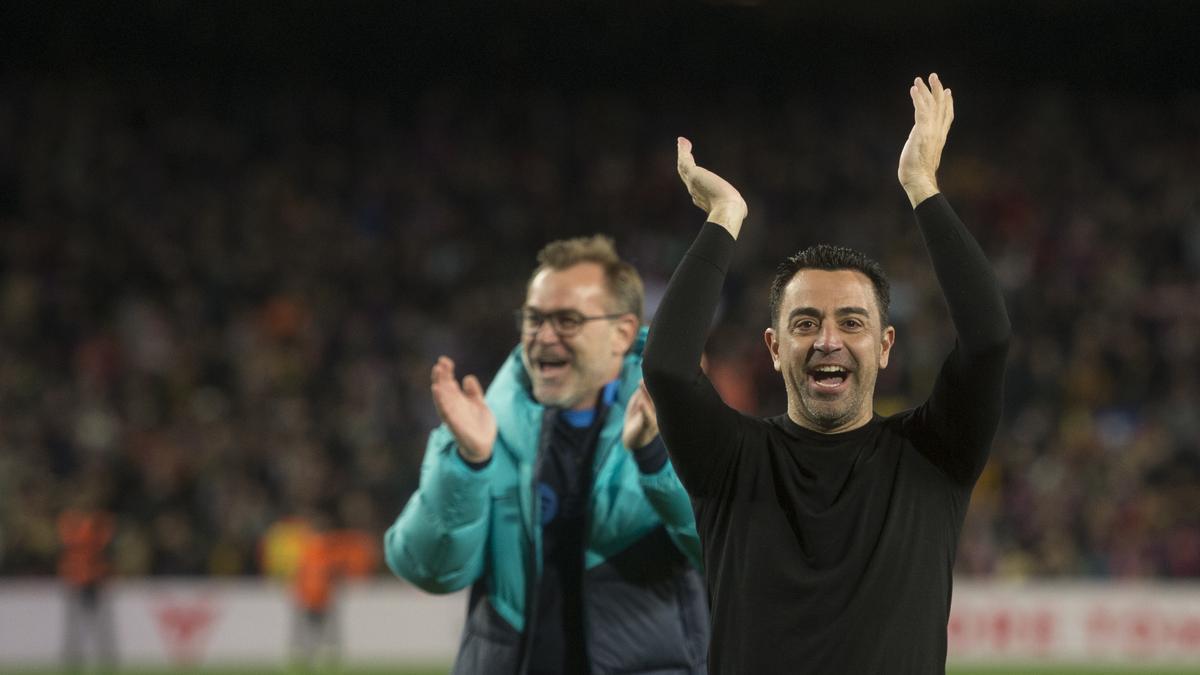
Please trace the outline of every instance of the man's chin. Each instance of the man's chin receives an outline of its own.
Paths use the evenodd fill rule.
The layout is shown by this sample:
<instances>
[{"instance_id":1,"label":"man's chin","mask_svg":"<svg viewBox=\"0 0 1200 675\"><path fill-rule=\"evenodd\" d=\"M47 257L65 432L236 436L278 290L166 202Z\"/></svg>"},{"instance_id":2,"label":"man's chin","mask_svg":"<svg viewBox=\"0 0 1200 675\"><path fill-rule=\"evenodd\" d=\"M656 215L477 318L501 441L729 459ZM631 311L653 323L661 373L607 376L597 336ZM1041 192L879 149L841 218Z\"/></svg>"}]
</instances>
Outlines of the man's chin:
<instances>
[{"instance_id":1,"label":"man's chin","mask_svg":"<svg viewBox=\"0 0 1200 675\"><path fill-rule=\"evenodd\" d=\"M828 405L829 401L818 400L809 402L805 407L805 412L807 416L818 429L835 429L849 423L854 416L850 406L841 405L835 406Z\"/></svg>"},{"instance_id":2,"label":"man's chin","mask_svg":"<svg viewBox=\"0 0 1200 675\"><path fill-rule=\"evenodd\" d=\"M559 386L539 386L535 384L533 388L534 397L541 405L549 407L566 407L570 397L568 392Z\"/></svg>"}]
</instances>

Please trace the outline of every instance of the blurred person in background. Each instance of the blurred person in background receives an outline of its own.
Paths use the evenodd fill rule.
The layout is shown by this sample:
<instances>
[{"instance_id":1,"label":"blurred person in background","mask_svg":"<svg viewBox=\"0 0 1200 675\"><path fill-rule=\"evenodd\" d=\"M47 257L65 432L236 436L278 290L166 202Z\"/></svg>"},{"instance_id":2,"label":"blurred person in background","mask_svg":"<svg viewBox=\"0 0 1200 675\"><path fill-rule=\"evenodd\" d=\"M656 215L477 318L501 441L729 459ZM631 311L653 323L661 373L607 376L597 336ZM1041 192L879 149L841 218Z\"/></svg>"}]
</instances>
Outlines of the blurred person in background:
<instances>
[{"instance_id":1,"label":"blurred person in background","mask_svg":"<svg viewBox=\"0 0 1200 675\"><path fill-rule=\"evenodd\" d=\"M643 283L633 267L620 259L607 236L554 241L540 251L517 322L522 338L485 393L476 377L468 374L459 385L451 358L440 357L432 370L432 397L443 423L429 437L419 488L385 536L385 558L393 571L426 591L443 594L471 586L468 614L454 673L704 673L709 623L700 576L699 544L691 507L659 437L653 406L641 385Z\"/></svg>"},{"instance_id":2,"label":"blurred person in background","mask_svg":"<svg viewBox=\"0 0 1200 675\"><path fill-rule=\"evenodd\" d=\"M112 610L104 594L105 583L110 574L108 548L114 537L115 523L112 515L100 507L96 489L86 487L73 499L74 504L60 514L57 520L57 529L61 545L59 564L59 574L67 588L66 621L63 651L63 659L67 668L80 669L84 664L85 643L90 641L94 648L98 663L103 667L115 666L116 650L113 629Z\"/></svg>"},{"instance_id":3,"label":"blurred person in background","mask_svg":"<svg viewBox=\"0 0 1200 675\"><path fill-rule=\"evenodd\" d=\"M762 334L775 368L783 377L788 401L786 414L768 418L748 417L727 406L700 369L701 354L747 208L739 192L721 177L696 165L689 140L678 140L678 171L695 204L707 212L707 221L673 276L652 325L645 361L646 382L656 401L670 453L693 500L703 544L713 617L712 670L725 673L932 673L945 671L953 564L970 494L987 460L1000 412L1010 326L1000 288L982 250L940 193L935 176L953 116L953 99L935 74L910 87L915 122L899 158L898 177L910 201L955 326L958 343L946 359L928 400L918 408L886 417L874 413L877 375L887 366L897 332L888 319L889 285L880 265L853 249L823 244L805 249L780 264L770 294L771 324Z\"/></svg>"},{"instance_id":4,"label":"blurred person in background","mask_svg":"<svg viewBox=\"0 0 1200 675\"><path fill-rule=\"evenodd\" d=\"M292 586L295 608L292 638L293 662L302 668L311 669L316 667L319 661L326 664L336 664L340 658L341 640L334 604L334 587L338 573L336 552L328 518L322 515L307 519L309 528L302 540L292 580Z\"/></svg>"},{"instance_id":5,"label":"blurred person in background","mask_svg":"<svg viewBox=\"0 0 1200 675\"><path fill-rule=\"evenodd\" d=\"M363 531L348 529L332 529L330 518L322 513L307 518L292 576L292 587L296 610L292 636L293 661L302 668L312 669L321 664L334 665L340 661L342 644L337 607L339 587L344 579L367 577L374 571L378 558L373 537Z\"/></svg>"}]
</instances>

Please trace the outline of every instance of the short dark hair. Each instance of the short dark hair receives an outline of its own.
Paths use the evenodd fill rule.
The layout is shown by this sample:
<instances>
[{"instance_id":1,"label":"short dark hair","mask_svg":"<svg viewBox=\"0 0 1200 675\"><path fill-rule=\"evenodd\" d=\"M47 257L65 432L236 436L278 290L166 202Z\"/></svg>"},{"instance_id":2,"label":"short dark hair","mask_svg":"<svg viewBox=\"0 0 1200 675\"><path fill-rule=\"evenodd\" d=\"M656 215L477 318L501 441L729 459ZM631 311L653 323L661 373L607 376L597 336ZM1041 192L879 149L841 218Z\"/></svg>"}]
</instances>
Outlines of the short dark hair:
<instances>
[{"instance_id":1,"label":"short dark hair","mask_svg":"<svg viewBox=\"0 0 1200 675\"><path fill-rule=\"evenodd\" d=\"M769 303L771 325L776 326L779 318L780 304L785 287L800 270L807 269L815 269L832 271L841 270L851 270L861 272L871 281L880 311L882 327L888 326L888 311L890 299L889 283L881 265L861 252L847 247L825 244L819 244L804 249L782 261L777 268L770 290Z\"/></svg>"},{"instance_id":2,"label":"short dark hair","mask_svg":"<svg viewBox=\"0 0 1200 675\"><path fill-rule=\"evenodd\" d=\"M619 258L612 238L598 234L592 236L553 241L542 248L537 255L538 266L530 277L528 284L543 270L551 269L560 271L582 263L596 263L602 267L606 278L607 289L612 299L610 311L633 314L641 321L644 299L644 286L639 274L633 266Z\"/></svg>"}]
</instances>

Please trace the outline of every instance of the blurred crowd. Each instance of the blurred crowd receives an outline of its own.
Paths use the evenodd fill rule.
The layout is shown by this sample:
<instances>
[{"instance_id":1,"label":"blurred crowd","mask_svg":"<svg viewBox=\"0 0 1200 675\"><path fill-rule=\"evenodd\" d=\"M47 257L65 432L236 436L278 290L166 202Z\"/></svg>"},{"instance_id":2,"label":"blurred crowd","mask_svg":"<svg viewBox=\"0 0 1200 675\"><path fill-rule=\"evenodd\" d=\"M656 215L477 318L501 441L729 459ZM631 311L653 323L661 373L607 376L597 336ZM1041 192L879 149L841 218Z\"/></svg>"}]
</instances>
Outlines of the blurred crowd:
<instances>
[{"instance_id":1,"label":"blurred crowd","mask_svg":"<svg viewBox=\"0 0 1200 675\"><path fill-rule=\"evenodd\" d=\"M132 78L81 77L13 81L0 97L0 575L53 574L61 548L54 521L67 509L104 510L115 517L108 557L117 575L237 575L263 572L262 538L277 522L307 517L380 536L416 485L427 432L438 422L428 396L429 367L441 353L486 382L518 338L510 319L541 244L556 238L605 231L646 278L649 310L702 222L674 173L674 136L691 137L699 160L741 187L751 209L707 353L707 369L729 403L750 414L775 415L785 411L784 390L761 342L770 276L783 255L820 240L855 246L880 260L892 277L897 346L880 380L876 409L885 414L921 403L952 341L949 321L894 169L912 119L905 84L834 94L730 91L714 99L677 91L575 91L432 86L405 97L370 97L320 85L268 88ZM1036 88L1017 90L951 81L959 108L941 173L942 188L987 251L1003 282L1015 331L1002 426L964 528L958 571L983 576L1200 577L1200 164L1200 92L1149 99Z\"/></svg>"}]
</instances>

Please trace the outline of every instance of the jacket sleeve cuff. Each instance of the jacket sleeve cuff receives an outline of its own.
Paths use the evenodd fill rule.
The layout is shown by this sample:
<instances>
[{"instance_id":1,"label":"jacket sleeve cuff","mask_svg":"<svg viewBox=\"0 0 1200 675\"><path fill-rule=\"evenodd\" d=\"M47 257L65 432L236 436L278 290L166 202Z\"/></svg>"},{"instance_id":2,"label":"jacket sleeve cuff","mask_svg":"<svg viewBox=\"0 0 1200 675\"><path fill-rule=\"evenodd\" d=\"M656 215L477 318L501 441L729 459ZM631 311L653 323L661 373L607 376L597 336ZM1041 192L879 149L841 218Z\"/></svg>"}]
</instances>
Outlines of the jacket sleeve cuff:
<instances>
[{"instance_id":1,"label":"jacket sleeve cuff","mask_svg":"<svg viewBox=\"0 0 1200 675\"><path fill-rule=\"evenodd\" d=\"M480 471L489 466L492 460L492 456L491 455L485 460L478 462L473 462L464 458L459 454L460 459L467 467L473 471Z\"/></svg>"},{"instance_id":2,"label":"jacket sleeve cuff","mask_svg":"<svg viewBox=\"0 0 1200 675\"><path fill-rule=\"evenodd\" d=\"M491 479L491 469L494 465L491 461L473 470L457 451L457 447L451 444L443 451L455 455L443 458L428 481L423 477L421 490L444 523L453 527L476 521L482 514L485 507L485 499Z\"/></svg>"},{"instance_id":3,"label":"jacket sleeve cuff","mask_svg":"<svg viewBox=\"0 0 1200 675\"><path fill-rule=\"evenodd\" d=\"M662 439L661 435L656 435L654 439L644 447L632 450L640 473L647 475L655 474L666 464L668 457L666 446Z\"/></svg>"}]
</instances>

